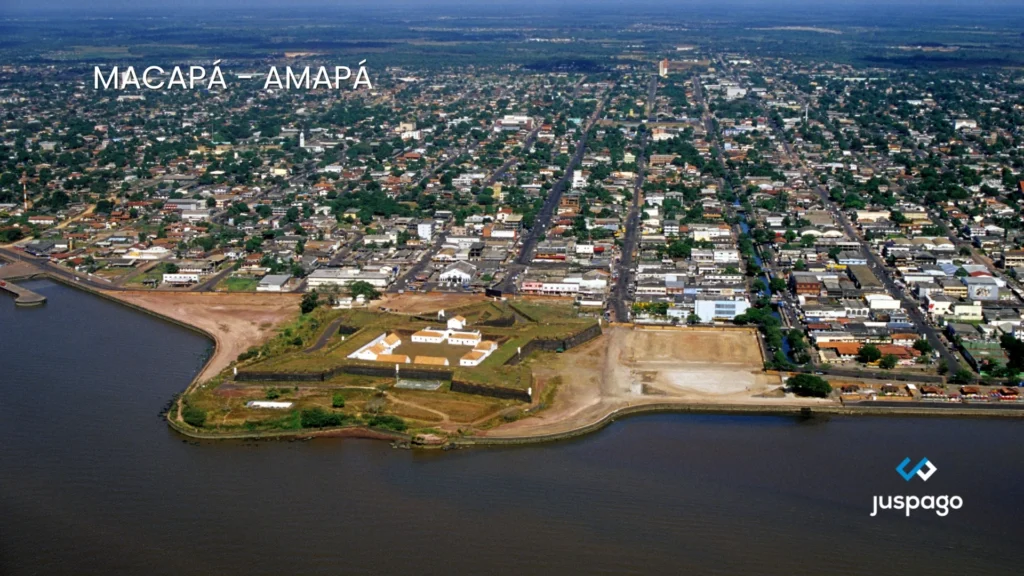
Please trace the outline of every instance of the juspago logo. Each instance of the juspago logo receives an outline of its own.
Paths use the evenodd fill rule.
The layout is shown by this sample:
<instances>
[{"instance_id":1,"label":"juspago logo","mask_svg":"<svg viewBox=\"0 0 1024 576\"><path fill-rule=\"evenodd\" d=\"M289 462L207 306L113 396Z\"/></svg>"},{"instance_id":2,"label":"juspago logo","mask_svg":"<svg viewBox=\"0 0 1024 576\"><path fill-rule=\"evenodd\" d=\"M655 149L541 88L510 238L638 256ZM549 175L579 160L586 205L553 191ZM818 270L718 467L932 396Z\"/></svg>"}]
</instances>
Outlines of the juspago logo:
<instances>
[{"instance_id":1,"label":"juspago logo","mask_svg":"<svg viewBox=\"0 0 1024 576\"><path fill-rule=\"evenodd\" d=\"M920 477L923 481L927 481L937 470L937 467L926 458L922 458L913 468L908 471L906 467L911 461L911 457L907 457L896 467L896 471L908 482L913 478L915 474ZM927 467L927 472L922 470Z\"/></svg>"},{"instance_id":2,"label":"juspago logo","mask_svg":"<svg viewBox=\"0 0 1024 576\"><path fill-rule=\"evenodd\" d=\"M960 509L963 505L963 500L960 496L938 495L901 495L893 496L873 496L873 510L870 516L875 517L880 510L904 510L906 518L910 516L912 511L918 509L935 511L936 515L943 517L948 515L950 511ZM907 482L911 481L915 476L919 477L922 481L926 481L936 473L937 467L927 458L923 458L912 467L908 469L908 465L913 461L910 457L906 457L896 468L897 473Z\"/></svg>"}]
</instances>

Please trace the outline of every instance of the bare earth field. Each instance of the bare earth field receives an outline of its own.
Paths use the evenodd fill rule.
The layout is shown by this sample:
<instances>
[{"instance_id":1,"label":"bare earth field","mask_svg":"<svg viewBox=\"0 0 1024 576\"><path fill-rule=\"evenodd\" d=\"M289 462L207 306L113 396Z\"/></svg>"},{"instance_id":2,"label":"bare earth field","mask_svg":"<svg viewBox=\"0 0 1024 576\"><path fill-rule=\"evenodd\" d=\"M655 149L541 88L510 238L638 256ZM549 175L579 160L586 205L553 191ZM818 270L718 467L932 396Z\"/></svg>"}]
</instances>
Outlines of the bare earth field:
<instances>
[{"instance_id":1,"label":"bare earth field","mask_svg":"<svg viewBox=\"0 0 1024 576\"><path fill-rule=\"evenodd\" d=\"M479 294L469 294L432 292L424 293L408 292L404 294L385 294L381 300L377 302L373 309L386 309L392 312L407 314L422 314L445 309L450 309L488 300L486 296Z\"/></svg>"},{"instance_id":2,"label":"bare earth field","mask_svg":"<svg viewBox=\"0 0 1024 576\"><path fill-rule=\"evenodd\" d=\"M552 406L533 416L501 425L482 434L486 436L508 437L536 436L566 432L599 421L611 412L627 406L673 403L683 404L812 406L828 401L762 396L782 385L779 377L764 373L757 337L753 331L729 329L662 329L607 327L603 336L567 353L545 358L544 364L533 366L539 390L534 398L542 398L547 382L560 381Z\"/></svg>"},{"instance_id":3,"label":"bare earth field","mask_svg":"<svg viewBox=\"0 0 1024 576\"><path fill-rule=\"evenodd\" d=\"M298 315L300 294L160 292L152 291L111 291L106 293L111 297L200 328L211 334L217 340L214 355L197 379L201 381L212 377L228 366L242 352L253 346L260 345L274 335L275 328Z\"/></svg>"}]
</instances>

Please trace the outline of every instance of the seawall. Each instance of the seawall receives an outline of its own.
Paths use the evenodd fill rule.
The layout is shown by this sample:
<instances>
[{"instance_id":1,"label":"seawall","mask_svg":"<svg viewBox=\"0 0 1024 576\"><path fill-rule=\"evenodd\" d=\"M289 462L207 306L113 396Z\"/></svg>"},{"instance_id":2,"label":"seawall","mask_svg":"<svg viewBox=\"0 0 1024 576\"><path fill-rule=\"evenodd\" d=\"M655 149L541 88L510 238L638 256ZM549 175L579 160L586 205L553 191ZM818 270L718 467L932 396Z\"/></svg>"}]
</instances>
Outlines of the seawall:
<instances>
[{"instance_id":1,"label":"seawall","mask_svg":"<svg viewBox=\"0 0 1024 576\"><path fill-rule=\"evenodd\" d=\"M623 407L613 411L596 421L568 431L544 435L507 437L477 436L453 439L452 443L459 446L516 445L533 444L571 439L598 431L619 419L637 415L659 413L726 415L810 417L832 415L850 416L901 417L1008 418L1024 418L1024 410L1014 409L932 408L928 407L856 406L826 405L810 407L793 406L704 404L694 403L653 403Z\"/></svg>"}]
</instances>

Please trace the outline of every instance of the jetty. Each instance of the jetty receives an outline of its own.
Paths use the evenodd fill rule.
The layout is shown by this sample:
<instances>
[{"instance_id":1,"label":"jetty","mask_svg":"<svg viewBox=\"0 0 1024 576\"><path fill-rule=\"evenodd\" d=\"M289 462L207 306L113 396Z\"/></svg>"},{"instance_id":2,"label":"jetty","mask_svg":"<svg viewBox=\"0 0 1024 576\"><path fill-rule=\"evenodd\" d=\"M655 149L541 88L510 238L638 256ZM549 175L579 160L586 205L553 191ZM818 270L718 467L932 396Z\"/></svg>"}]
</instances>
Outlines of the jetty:
<instances>
[{"instance_id":1,"label":"jetty","mask_svg":"<svg viewBox=\"0 0 1024 576\"><path fill-rule=\"evenodd\" d=\"M15 295L15 304L19 306L35 306L40 305L46 302L45 296L37 293L13 283L10 279L29 278L35 275L39 274L39 270L32 266L26 263L16 263L0 267L0 290L6 291Z\"/></svg>"}]
</instances>

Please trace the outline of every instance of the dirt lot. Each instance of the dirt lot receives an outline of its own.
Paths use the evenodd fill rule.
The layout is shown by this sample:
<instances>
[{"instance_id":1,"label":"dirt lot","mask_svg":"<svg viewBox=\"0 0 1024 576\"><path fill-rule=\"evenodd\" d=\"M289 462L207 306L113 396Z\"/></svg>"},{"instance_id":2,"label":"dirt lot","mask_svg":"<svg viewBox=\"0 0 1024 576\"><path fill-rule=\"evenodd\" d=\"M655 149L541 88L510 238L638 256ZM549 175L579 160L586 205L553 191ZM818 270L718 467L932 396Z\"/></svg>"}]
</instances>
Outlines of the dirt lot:
<instances>
[{"instance_id":1,"label":"dirt lot","mask_svg":"<svg viewBox=\"0 0 1024 576\"><path fill-rule=\"evenodd\" d=\"M756 334L752 331L703 329L652 329L621 327L608 327L602 337L564 354L544 357L542 362L531 361L537 386L534 397L536 403L544 394L544 388L554 381L559 383L552 405L533 416L500 426L484 433L488 436L532 436L564 432L598 421L610 412L629 405L677 402L681 404L812 405L824 401L766 396L781 385L779 377L764 373Z\"/></svg>"},{"instance_id":2,"label":"dirt lot","mask_svg":"<svg viewBox=\"0 0 1024 576\"><path fill-rule=\"evenodd\" d=\"M633 374L633 382L639 382L666 394L693 392L709 394L728 394L752 390L757 386L763 363L755 336L749 332L736 330L634 330L627 334L619 354L619 363L630 367Z\"/></svg>"},{"instance_id":3,"label":"dirt lot","mask_svg":"<svg viewBox=\"0 0 1024 576\"><path fill-rule=\"evenodd\" d=\"M488 300L488 298L481 294L436 293L432 292L424 293L408 292L404 294L386 294L373 308L385 308L393 312L408 314L421 314L433 312L444 309L450 309Z\"/></svg>"},{"instance_id":4,"label":"dirt lot","mask_svg":"<svg viewBox=\"0 0 1024 576\"><path fill-rule=\"evenodd\" d=\"M253 346L261 344L273 335L275 327L297 316L299 311L300 294L267 294L168 292L144 291L110 291L110 296L205 330L213 335L217 344L214 356L199 377L201 381L210 378L225 368L242 352Z\"/></svg>"}]
</instances>

